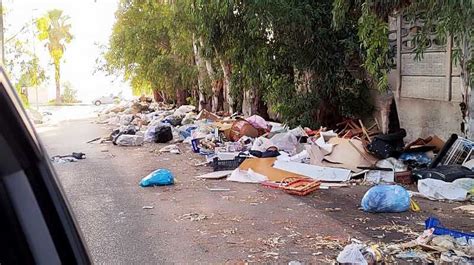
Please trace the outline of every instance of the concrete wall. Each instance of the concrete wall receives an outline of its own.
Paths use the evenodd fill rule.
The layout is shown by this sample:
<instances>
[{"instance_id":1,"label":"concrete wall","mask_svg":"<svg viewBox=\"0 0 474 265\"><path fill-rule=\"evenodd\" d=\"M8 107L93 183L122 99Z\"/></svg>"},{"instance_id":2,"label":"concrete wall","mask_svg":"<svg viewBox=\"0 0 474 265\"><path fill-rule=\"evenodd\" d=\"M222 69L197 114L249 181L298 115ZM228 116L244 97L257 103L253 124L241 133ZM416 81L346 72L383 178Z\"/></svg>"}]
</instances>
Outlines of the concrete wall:
<instances>
[{"instance_id":1,"label":"concrete wall","mask_svg":"<svg viewBox=\"0 0 474 265\"><path fill-rule=\"evenodd\" d=\"M30 104L36 104L36 103L40 104L44 104L48 103L49 97L48 89L45 87L39 87L36 91L36 88L28 88L28 100ZM38 93L38 95L35 94Z\"/></svg>"},{"instance_id":2,"label":"concrete wall","mask_svg":"<svg viewBox=\"0 0 474 265\"><path fill-rule=\"evenodd\" d=\"M399 17L391 19L391 29L390 42L396 51L396 68L391 71L389 78L389 82L394 94L401 127L406 128L407 134L406 141L435 134L446 140L453 133L461 134L462 113L459 105L463 100L464 91L461 84L460 69L452 60L452 39L442 45L436 41L435 36L432 36L430 45L421 60L415 60L414 47L412 41L413 35L416 30L416 24Z\"/></svg>"}]
</instances>

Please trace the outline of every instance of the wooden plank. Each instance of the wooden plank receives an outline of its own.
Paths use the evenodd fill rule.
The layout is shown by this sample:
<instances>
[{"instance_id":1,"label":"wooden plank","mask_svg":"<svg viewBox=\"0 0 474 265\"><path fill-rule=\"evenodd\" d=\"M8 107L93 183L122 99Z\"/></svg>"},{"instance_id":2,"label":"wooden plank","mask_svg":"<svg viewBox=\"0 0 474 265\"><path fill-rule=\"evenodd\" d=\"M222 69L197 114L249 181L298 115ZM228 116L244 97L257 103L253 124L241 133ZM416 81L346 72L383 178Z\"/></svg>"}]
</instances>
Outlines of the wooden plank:
<instances>
[{"instance_id":1,"label":"wooden plank","mask_svg":"<svg viewBox=\"0 0 474 265\"><path fill-rule=\"evenodd\" d=\"M361 120L360 119L358 120L361 126L362 131L367 138L370 143L371 141L371 139L364 126Z\"/></svg>"}]
</instances>

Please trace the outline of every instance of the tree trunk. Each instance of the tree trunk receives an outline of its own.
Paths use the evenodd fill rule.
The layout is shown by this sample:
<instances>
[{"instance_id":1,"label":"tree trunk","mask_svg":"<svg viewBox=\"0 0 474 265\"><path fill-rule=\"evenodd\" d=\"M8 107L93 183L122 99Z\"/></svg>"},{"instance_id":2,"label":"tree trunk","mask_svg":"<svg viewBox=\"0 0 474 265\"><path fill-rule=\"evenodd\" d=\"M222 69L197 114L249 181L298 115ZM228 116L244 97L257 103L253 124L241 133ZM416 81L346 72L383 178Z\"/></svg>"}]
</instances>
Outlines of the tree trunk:
<instances>
[{"instance_id":1,"label":"tree trunk","mask_svg":"<svg viewBox=\"0 0 474 265\"><path fill-rule=\"evenodd\" d=\"M212 112L216 113L217 112L220 110L222 110L222 103L223 99L222 94L223 83L222 80L218 79L212 82L212 92L213 90L212 99Z\"/></svg>"},{"instance_id":2,"label":"tree trunk","mask_svg":"<svg viewBox=\"0 0 474 265\"><path fill-rule=\"evenodd\" d=\"M202 58L200 54L197 39L196 41L195 37L193 33L193 49L195 61L198 71L198 96L199 94L198 110L207 109L208 109L208 105L205 92L205 85L206 71Z\"/></svg>"},{"instance_id":3,"label":"tree trunk","mask_svg":"<svg viewBox=\"0 0 474 265\"><path fill-rule=\"evenodd\" d=\"M207 71L208 75L211 80L212 87L212 104L211 108L212 112L216 112L222 109L221 107L222 105L222 98L220 95L222 92L222 80L217 78L217 75L212 64L211 60L207 59L208 58L203 58ZM200 40L201 46L204 46L203 43L202 39Z\"/></svg>"},{"instance_id":4,"label":"tree trunk","mask_svg":"<svg viewBox=\"0 0 474 265\"><path fill-rule=\"evenodd\" d=\"M163 101L163 97L161 96L159 91L157 90L153 90L153 97L155 102L161 102Z\"/></svg>"},{"instance_id":5,"label":"tree trunk","mask_svg":"<svg viewBox=\"0 0 474 265\"><path fill-rule=\"evenodd\" d=\"M56 97L55 102L58 106L61 102L61 97L60 80L60 65L58 61L56 64L55 62L55 74L56 92Z\"/></svg>"},{"instance_id":6,"label":"tree trunk","mask_svg":"<svg viewBox=\"0 0 474 265\"><path fill-rule=\"evenodd\" d=\"M222 109L222 97L219 96L222 92L223 85L223 81L222 80L217 78L215 71L210 60L208 59L204 59L204 60L208 74L211 80L212 86L212 104L211 109L214 113Z\"/></svg>"},{"instance_id":7,"label":"tree trunk","mask_svg":"<svg viewBox=\"0 0 474 265\"><path fill-rule=\"evenodd\" d=\"M220 62L223 72L223 77L224 75L223 82L223 95L224 107L224 111L228 111L231 115L234 111L234 103L233 99L231 95L231 67L230 63L226 60L221 59Z\"/></svg>"},{"instance_id":8,"label":"tree trunk","mask_svg":"<svg viewBox=\"0 0 474 265\"><path fill-rule=\"evenodd\" d=\"M252 105L253 107L253 102L255 97L254 92L252 89L248 89L243 92L242 111L243 115L246 116L250 116L253 114Z\"/></svg>"},{"instance_id":9,"label":"tree trunk","mask_svg":"<svg viewBox=\"0 0 474 265\"><path fill-rule=\"evenodd\" d=\"M177 88L176 91L176 98L177 98L176 102L177 106L181 106L186 104L186 91Z\"/></svg>"}]
</instances>

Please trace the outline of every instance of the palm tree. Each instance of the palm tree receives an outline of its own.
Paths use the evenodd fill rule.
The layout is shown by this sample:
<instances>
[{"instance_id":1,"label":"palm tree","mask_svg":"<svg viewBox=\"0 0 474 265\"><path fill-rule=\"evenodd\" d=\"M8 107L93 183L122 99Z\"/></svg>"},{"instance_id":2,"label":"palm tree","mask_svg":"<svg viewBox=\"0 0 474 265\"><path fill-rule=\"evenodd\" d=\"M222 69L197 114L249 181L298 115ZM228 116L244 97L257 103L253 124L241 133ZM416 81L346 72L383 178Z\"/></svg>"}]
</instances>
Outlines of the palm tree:
<instances>
[{"instance_id":1,"label":"palm tree","mask_svg":"<svg viewBox=\"0 0 474 265\"><path fill-rule=\"evenodd\" d=\"M71 17L64 15L62 10L55 9L49 11L42 17L36 20L36 24L38 31L38 39L41 41L45 41L45 46L48 50L53 62L55 69L56 97L56 104L61 103L60 70L60 66L61 60L64 54L66 44L71 42L73 36L70 32L71 26L68 22Z\"/></svg>"}]
</instances>

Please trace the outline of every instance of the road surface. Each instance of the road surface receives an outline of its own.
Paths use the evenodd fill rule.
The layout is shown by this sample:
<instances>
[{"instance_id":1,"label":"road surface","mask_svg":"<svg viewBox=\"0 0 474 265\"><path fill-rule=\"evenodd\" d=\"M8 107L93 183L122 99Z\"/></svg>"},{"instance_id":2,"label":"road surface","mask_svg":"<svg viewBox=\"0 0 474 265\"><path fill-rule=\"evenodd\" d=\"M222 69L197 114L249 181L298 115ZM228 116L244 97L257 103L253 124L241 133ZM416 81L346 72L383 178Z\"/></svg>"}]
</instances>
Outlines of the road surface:
<instances>
[{"instance_id":1,"label":"road surface","mask_svg":"<svg viewBox=\"0 0 474 265\"><path fill-rule=\"evenodd\" d=\"M211 170L206 167L195 167L203 159L193 154L187 146L181 145L182 155L156 153L163 145L151 144L140 147L120 147L109 144L86 144L88 140L108 134L111 129L87 119L63 121L56 125L38 128L40 136L50 155L62 155L78 152L86 153L87 159L75 163L55 164L55 168L84 235L93 260L98 264L148 264L221 263L240 264L244 262L271 262L286 263L293 260L309 263L327 263L334 259L349 237L353 237L363 240L374 240L374 235L387 243L395 239L414 238L406 231L400 232L404 226L416 232L423 231L422 221L433 214L445 220L452 218L449 223L454 227L463 223L462 216L453 217L448 210L459 205L442 205L430 202L420 202L423 213L383 214L368 214L359 210L360 199L368 187L358 186L342 189L322 190L305 197L293 196L257 185L233 183L222 180L204 181L193 178ZM157 168L169 168L176 176L176 184L168 187L141 188L137 185L141 178ZM226 188L230 191L209 191L211 187ZM153 209L142 209L151 205Z\"/></svg>"}]
</instances>

